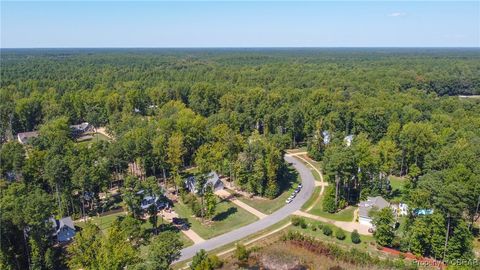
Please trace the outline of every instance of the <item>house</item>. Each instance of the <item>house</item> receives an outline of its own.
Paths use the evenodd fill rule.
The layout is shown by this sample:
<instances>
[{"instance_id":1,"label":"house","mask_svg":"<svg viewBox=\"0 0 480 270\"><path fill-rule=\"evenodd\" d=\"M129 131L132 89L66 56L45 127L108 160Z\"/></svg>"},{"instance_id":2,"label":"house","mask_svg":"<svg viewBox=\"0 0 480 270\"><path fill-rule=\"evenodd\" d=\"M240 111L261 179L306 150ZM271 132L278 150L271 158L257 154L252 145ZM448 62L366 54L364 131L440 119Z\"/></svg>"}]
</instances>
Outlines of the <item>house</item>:
<instances>
[{"instance_id":1,"label":"house","mask_svg":"<svg viewBox=\"0 0 480 270\"><path fill-rule=\"evenodd\" d=\"M36 131L29 131L31 132L26 132L18 133L17 136L17 140L22 144L26 144L30 142L31 142L31 140L38 137L39 135L40 134Z\"/></svg>"},{"instance_id":2,"label":"house","mask_svg":"<svg viewBox=\"0 0 480 270\"><path fill-rule=\"evenodd\" d=\"M330 143L331 139L330 132L328 131L324 131L322 132L323 140L324 145L328 145Z\"/></svg>"},{"instance_id":3,"label":"house","mask_svg":"<svg viewBox=\"0 0 480 270\"><path fill-rule=\"evenodd\" d=\"M403 216L407 216L408 214L408 209L409 209L407 204L403 203L398 203L400 204L392 204L391 207L393 209L394 213L397 217Z\"/></svg>"},{"instance_id":4,"label":"house","mask_svg":"<svg viewBox=\"0 0 480 270\"><path fill-rule=\"evenodd\" d=\"M56 237L57 241L60 243L64 243L69 241L75 236L76 230L75 232L75 227L73 221L70 217L65 217L59 220L55 219L52 216L49 220L52 224L53 232L52 236Z\"/></svg>"},{"instance_id":5,"label":"house","mask_svg":"<svg viewBox=\"0 0 480 270\"><path fill-rule=\"evenodd\" d=\"M161 201L159 196L153 195L155 196L144 196L141 202L141 209L145 211L152 205L156 205L158 210L162 209L168 205L162 201Z\"/></svg>"},{"instance_id":6,"label":"house","mask_svg":"<svg viewBox=\"0 0 480 270\"><path fill-rule=\"evenodd\" d=\"M353 141L354 137L354 135L349 135L345 137L344 136L344 141L347 147L350 147Z\"/></svg>"},{"instance_id":7,"label":"house","mask_svg":"<svg viewBox=\"0 0 480 270\"><path fill-rule=\"evenodd\" d=\"M223 183L216 172L211 172L206 176L207 180L203 188L205 189L208 185L212 186L214 191L220 190L224 188L224 184ZM196 186L196 181L195 176L192 176L185 179L185 184L187 189L191 192L199 193L198 192Z\"/></svg>"},{"instance_id":8,"label":"house","mask_svg":"<svg viewBox=\"0 0 480 270\"><path fill-rule=\"evenodd\" d=\"M361 201L359 204L359 218L358 220L360 224L366 225L370 227L373 227L372 220L373 219L370 215L371 210L380 210L386 207L390 207L390 203L380 196L375 196L377 197L367 197L367 201Z\"/></svg>"},{"instance_id":9,"label":"house","mask_svg":"<svg viewBox=\"0 0 480 270\"><path fill-rule=\"evenodd\" d=\"M95 132L95 131L94 127L87 122L83 122L83 123L75 125L70 125L70 130L71 128L73 137L79 137L85 134L86 133L90 133Z\"/></svg>"}]
</instances>

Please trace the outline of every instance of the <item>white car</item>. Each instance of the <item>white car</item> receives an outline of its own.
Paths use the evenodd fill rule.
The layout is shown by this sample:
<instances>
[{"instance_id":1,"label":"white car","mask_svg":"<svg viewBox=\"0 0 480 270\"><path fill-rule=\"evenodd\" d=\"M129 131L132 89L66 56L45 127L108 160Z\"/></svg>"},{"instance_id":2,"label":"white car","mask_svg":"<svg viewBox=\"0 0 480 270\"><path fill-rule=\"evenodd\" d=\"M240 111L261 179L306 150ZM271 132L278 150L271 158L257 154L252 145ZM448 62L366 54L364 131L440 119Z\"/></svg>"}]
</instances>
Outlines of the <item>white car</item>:
<instances>
[{"instance_id":1,"label":"white car","mask_svg":"<svg viewBox=\"0 0 480 270\"><path fill-rule=\"evenodd\" d=\"M291 203L293 199L294 198L289 197L285 202L287 204Z\"/></svg>"}]
</instances>

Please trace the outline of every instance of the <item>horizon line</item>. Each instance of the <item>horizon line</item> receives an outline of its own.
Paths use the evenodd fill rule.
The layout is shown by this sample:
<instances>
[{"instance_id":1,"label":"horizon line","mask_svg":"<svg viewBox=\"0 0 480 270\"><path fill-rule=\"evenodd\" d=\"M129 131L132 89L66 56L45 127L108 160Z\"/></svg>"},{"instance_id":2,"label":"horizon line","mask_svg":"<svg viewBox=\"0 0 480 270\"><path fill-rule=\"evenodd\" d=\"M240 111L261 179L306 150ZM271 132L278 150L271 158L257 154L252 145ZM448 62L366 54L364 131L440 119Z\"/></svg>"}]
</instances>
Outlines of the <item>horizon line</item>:
<instances>
[{"instance_id":1,"label":"horizon line","mask_svg":"<svg viewBox=\"0 0 480 270\"><path fill-rule=\"evenodd\" d=\"M399 49L406 48L426 48L424 49L432 48L436 49L437 48L451 48L480 49L480 45L478 46L180 46L176 47L172 46L128 46L125 47L115 46L83 47L16 47L0 47L0 49L9 49L7 50L16 49L323 49L321 48L330 49L355 48L395 48Z\"/></svg>"}]
</instances>

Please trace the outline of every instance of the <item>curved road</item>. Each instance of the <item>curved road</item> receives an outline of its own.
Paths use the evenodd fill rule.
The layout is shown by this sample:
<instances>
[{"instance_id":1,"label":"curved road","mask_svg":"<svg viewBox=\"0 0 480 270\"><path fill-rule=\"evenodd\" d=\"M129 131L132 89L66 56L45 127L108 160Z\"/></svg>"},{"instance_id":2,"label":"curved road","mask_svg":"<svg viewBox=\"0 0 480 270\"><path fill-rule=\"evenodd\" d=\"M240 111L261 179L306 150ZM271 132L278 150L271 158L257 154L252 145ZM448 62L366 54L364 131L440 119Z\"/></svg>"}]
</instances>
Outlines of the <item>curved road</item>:
<instances>
[{"instance_id":1,"label":"curved road","mask_svg":"<svg viewBox=\"0 0 480 270\"><path fill-rule=\"evenodd\" d=\"M298 172L302 182L303 187L292 202L268 216L264 218L245 226L207 240L183 249L181 252L181 256L176 262L192 258L199 250L203 249L209 251L246 237L250 235L265 229L279 222L301 208L304 203L310 198L313 193L315 186L315 180L309 168L308 168L302 163L293 157L285 155L284 160L291 163Z\"/></svg>"}]
</instances>

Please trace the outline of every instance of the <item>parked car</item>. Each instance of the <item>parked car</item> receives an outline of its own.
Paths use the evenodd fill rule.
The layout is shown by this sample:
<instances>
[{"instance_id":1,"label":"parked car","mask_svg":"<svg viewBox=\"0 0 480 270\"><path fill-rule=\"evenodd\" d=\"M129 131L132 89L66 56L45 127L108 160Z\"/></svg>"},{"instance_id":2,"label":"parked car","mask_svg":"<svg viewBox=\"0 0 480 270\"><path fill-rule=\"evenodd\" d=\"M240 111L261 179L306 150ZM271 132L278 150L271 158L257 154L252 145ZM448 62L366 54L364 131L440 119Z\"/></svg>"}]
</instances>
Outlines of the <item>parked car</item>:
<instances>
[{"instance_id":1,"label":"parked car","mask_svg":"<svg viewBox=\"0 0 480 270\"><path fill-rule=\"evenodd\" d=\"M285 202L287 204L291 203L293 200L294 199L290 197L288 198L287 199Z\"/></svg>"},{"instance_id":2,"label":"parked car","mask_svg":"<svg viewBox=\"0 0 480 270\"><path fill-rule=\"evenodd\" d=\"M174 218L173 217L172 222L178 228L182 230L188 230L190 226L189 225L187 220L182 218Z\"/></svg>"}]
</instances>

